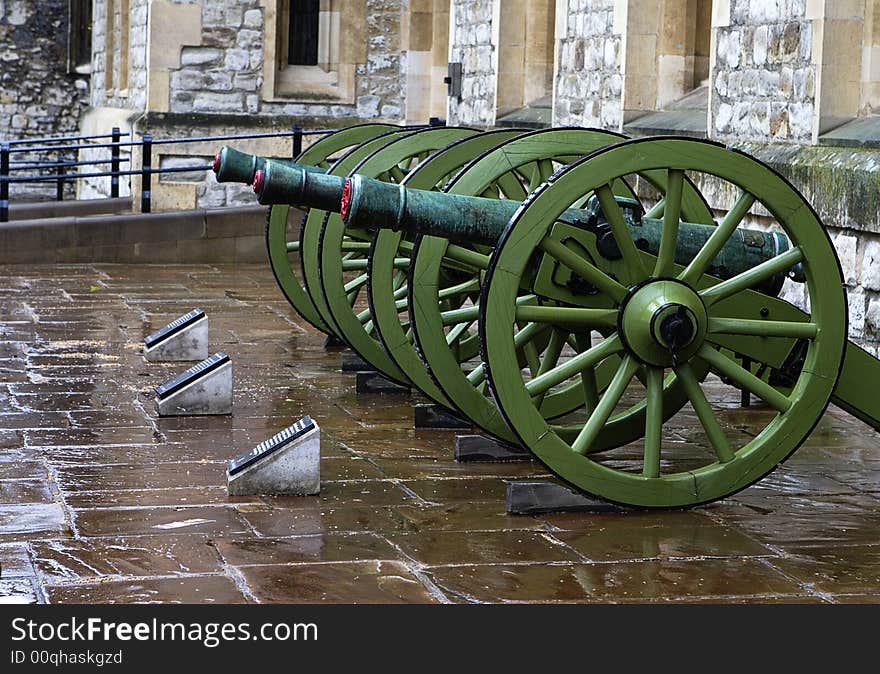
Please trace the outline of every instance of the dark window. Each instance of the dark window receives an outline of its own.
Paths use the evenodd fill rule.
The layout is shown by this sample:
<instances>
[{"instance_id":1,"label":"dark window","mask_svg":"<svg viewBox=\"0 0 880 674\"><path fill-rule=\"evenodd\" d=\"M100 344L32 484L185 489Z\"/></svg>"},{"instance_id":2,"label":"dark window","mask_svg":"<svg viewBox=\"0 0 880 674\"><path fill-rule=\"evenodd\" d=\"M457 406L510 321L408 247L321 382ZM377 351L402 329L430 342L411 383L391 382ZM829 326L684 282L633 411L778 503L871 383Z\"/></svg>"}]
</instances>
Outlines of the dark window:
<instances>
[{"instance_id":1,"label":"dark window","mask_svg":"<svg viewBox=\"0 0 880 674\"><path fill-rule=\"evenodd\" d=\"M293 65L318 65L318 44L319 22L320 0L291 0L290 4L289 23L288 64Z\"/></svg>"},{"instance_id":2,"label":"dark window","mask_svg":"<svg viewBox=\"0 0 880 674\"><path fill-rule=\"evenodd\" d=\"M68 70L70 72L87 72L91 64L92 34L92 0L69 0Z\"/></svg>"}]
</instances>

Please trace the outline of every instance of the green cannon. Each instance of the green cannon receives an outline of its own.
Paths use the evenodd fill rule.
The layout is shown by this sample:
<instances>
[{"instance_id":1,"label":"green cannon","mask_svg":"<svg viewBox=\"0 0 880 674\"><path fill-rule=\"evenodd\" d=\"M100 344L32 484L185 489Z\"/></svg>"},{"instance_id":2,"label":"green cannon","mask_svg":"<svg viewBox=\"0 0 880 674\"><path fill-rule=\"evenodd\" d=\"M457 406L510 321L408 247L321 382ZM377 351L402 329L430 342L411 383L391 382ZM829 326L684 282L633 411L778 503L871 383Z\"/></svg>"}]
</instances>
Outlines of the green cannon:
<instances>
[{"instance_id":1,"label":"green cannon","mask_svg":"<svg viewBox=\"0 0 880 674\"><path fill-rule=\"evenodd\" d=\"M628 140L602 131L558 129L528 134L467 134L428 155L417 144L418 132L393 131L335 174L350 175L361 164L394 187L355 177L331 191L340 198L336 209L325 194L323 205L344 213L349 227L324 219L315 250L300 247L299 254L318 257L319 282L309 289L330 300L355 281L369 291L369 310L349 305L344 310L362 319L357 325L399 365L413 353L427 356L423 364L440 393L482 427L503 438L487 410L491 406L510 434L560 477L580 489L618 503L647 507L687 507L733 494L769 473L805 440L831 400L875 428L880 426L880 404L868 388L878 373L876 360L846 339L847 302L834 250L813 209L791 185L756 159L713 143L675 138ZM479 243L460 238L468 221L449 216L453 195L484 198L465 202L477 215L474 226L486 235ZM746 429L730 401L730 391L744 390L759 400L754 423ZM695 416L701 430L684 444L674 438L678 414ZM810 309L810 314L768 292L784 276L801 283L788 283L782 293ZM478 326L480 358L464 358L460 346ZM710 212L700 192L708 186L719 204ZM762 231L739 226L752 218L762 222ZM762 251L745 262L744 247ZM351 253L368 256L364 267ZM441 359L445 349L455 368ZM649 208L638 205L648 192ZM483 149L463 160L482 141ZM471 390L455 389L461 379Z\"/></svg>"},{"instance_id":2,"label":"green cannon","mask_svg":"<svg viewBox=\"0 0 880 674\"><path fill-rule=\"evenodd\" d=\"M311 167L290 165L243 153L236 153L248 167L255 167L252 182L261 205L297 205L339 213L347 227L358 229L385 229L438 236L473 244L494 246L521 204L511 200L445 194L440 192L412 189L359 175L343 178L316 171ZM729 278L789 250L789 241L783 233L737 228L706 269L706 273L722 278ZM597 251L609 260L621 259L621 254L608 224L603 215L599 200L594 194L583 209L568 208L560 217L559 221L595 234ZM644 216L644 210L637 200L619 197L615 200L622 210L629 233L638 248L654 255L658 254L663 228L663 220ZM674 260L682 265L701 249L715 230L715 226L681 221ZM777 296L786 278L801 282L805 279L798 263L789 270L782 270L765 280L757 289ZM217 170L218 176L228 171L223 161Z\"/></svg>"}]
</instances>

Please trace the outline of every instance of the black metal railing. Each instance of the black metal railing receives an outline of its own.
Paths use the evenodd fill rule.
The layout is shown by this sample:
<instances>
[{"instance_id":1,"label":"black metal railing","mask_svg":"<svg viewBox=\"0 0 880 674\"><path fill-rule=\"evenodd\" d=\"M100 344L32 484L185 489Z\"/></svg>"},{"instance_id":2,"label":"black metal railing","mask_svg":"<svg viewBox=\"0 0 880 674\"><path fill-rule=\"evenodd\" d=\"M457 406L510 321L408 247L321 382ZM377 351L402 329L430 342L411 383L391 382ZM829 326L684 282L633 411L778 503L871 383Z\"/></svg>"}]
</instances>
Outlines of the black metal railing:
<instances>
[{"instance_id":1,"label":"black metal railing","mask_svg":"<svg viewBox=\"0 0 880 674\"><path fill-rule=\"evenodd\" d=\"M14 140L0 142L0 223L9 221L10 186L17 184L34 184L56 182L56 200L63 201L65 185L87 179L110 178L110 198L119 198L120 178L139 175L141 179L141 213L151 213L153 176L157 175L210 170L212 165L199 165L168 167L153 167L153 150L155 146L189 143L288 137L292 138L292 159L302 152L304 136L328 134L331 130L305 130L296 125L290 131L158 139L145 132L139 140L122 140L132 134L122 132L115 126L109 134L88 135ZM110 150L108 159L79 159L79 153L84 150ZM141 150L141 168L132 167L131 157L120 156L122 151L132 152L138 146ZM35 155L55 155L54 159L12 161L12 157L20 154ZM108 164L111 170L104 171L78 170L84 167L104 166ZM74 152L78 155L75 159L60 158ZM130 168L121 169L123 163L128 163ZM13 175L21 172L31 172L24 175Z\"/></svg>"}]
</instances>

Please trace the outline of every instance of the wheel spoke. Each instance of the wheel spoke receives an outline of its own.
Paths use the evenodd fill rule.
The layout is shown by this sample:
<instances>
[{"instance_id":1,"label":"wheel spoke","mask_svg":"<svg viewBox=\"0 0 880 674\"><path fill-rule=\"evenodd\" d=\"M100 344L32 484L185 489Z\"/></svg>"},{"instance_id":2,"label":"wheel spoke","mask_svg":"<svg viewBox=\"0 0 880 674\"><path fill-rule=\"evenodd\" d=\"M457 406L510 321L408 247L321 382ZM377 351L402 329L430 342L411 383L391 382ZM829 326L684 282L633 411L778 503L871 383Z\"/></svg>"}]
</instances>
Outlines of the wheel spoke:
<instances>
[{"instance_id":1,"label":"wheel spoke","mask_svg":"<svg viewBox=\"0 0 880 674\"><path fill-rule=\"evenodd\" d=\"M565 344L568 333L558 328L554 327L547 346L544 352L541 364L536 376L540 376L553 368L557 365L561 352ZM540 407L547 392L545 391L535 396L534 402L536 406Z\"/></svg>"},{"instance_id":2,"label":"wheel spoke","mask_svg":"<svg viewBox=\"0 0 880 674\"><path fill-rule=\"evenodd\" d=\"M483 363L481 363L468 373L466 377L469 382L474 386L478 386L485 381L485 368Z\"/></svg>"},{"instance_id":3,"label":"wheel spoke","mask_svg":"<svg viewBox=\"0 0 880 674\"><path fill-rule=\"evenodd\" d=\"M697 354L720 374L727 377L740 386L754 394L776 410L783 413L789 410L792 404L789 398L723 354L704 343Z\"/></svg>"},{"instance_id":4,"label":"wheel spoke","mask_svg":"<svg viewBox=\"0 0 880 674\"><path fill-rule=\"evenodd\" d=\"M616 302L621 302L627 294L627 290L623 285L611 278L587 260L576 253L557 240L545 236L540 245L542 250L557 260L600 290L611 297Z\"/></svg>"},{"instance_id":5,"label":"wheel spoke","mask_svg":"<svg viewBox=\"0 0 880 674\"><path fill-rule=\"evenodd\" d=\"M298 252L300 249L300 242L297 240L293 241L288 241L286 244L286 248L287 252Z\"/></svg>"},{"instance_id":6,"label":"wheel spoke","mask_svg":"<svg viewBox=\"0 0 880 674\"><path fill-rule=\"evenodd\" d=\"M812 340L816 338L818 331L818 326L811 322L772 321L732 318L714 318L710 317L708 321L708 334L717 334L747 335L773 337L799 338Z\"/></svg>"},{"instance_id":7,"label":"wheel spoke","mask_svg":"<svg viewBox=\"0 0 880 674\"><path fill-rule=\"evenodd\" d=\"M368 269L368 260L363 258L355 259L342 260L341 265L342 271L362 271Z\"/></svg>"},{"instance_id":8,"label":"wheel spoke","mask_svg":"<svg viewBox=\"0 0 880 674\"><path fill-rule=\"evenodd\" d=\"M392 281L392 289L395 291L399 290L406 281L407 276L404 272L400 271L395 271Z\"/></svg>"},{"instance_id":9,"label":"wheel spoke","mask_svg":"<svg viewBox=\"0 0 880 674\"><path fill-rule=\"evenodd\" d=\"M454 325L463 322L472 322L479 317L479 305L473 305L465 307L446 311L440 313L442 325L445 326Z\"/></svg>"},{"instance_id":10,"label":"wheel spoke","mask_svg":"<svg viewBox=\"0 0 880 674\"><path fill-rule=\"evenodd\" d=\"M475 278L446 288L438 292L438 298L442 300L454 296L466 293L477 291L480 289L479 279Z\"/></svg>"},{"instance_id":11,"label":"wheel spoke","mask_svg":"<svg viewBox=\"0 0 880 674\"><path fill-rule=\"evenodd\" d=\"M369 277L367 274L361 274L351 281L345 284L344 288L344 292L348 295L357 290L361 287L368 281Z\"/></svg>"},{"instance_id":12,"label":"wheel spoke","mask_svg":"<svg viewBox=\"0 0 880 674\"><path fill-rule=\"evenodd\" d=\"M663 389L664 369L659 367L648 367L646 373L646 406L645 439L643 463L643 477L654 478L659 477L660 470L661 445L663 417Z\"/></svg>"},{"instance_id":13,"label":"wheel spoke","mask_svg":"<svg viewBox=\"0 0 880 674\"><path fill-rule=\"evenodd\" d=\"M346 237L341 244L340 250L344 252L353 252L351 251L368 252L372 244L368 241L359 241Z\"/></svg>"},{"instance_id":14,"label":"wheel spoke","mask_svg":"<svg viewBox=\"0 0 880 674\"><path fill-rule=\"evenodd\" d=\"M687 396L703 427L719 461L725 463L733 459L734 454L724 433L694 373L690 363L684 363L674 370Z\"/></svg>"},{"instance_id":15,"label":"wheel spoke","mask_svg":"<svg viewBox=\"0 0 880 674\"><path fill-rule=\"evenodd\" d=\"M641 254L636 247L628 228L622 211L616 200L610 185L604 185L596 189L596 193L606 219L607 220L624 262L628 269L631 276L630 283L636 283L648 277L642 262Z\"/></svg>"},{"instance_id":16,"label":"wheel spoke","mask_svg":"<svg viewBox=\"0 0 880 674\"><path fill-rule=\"evenodd\" d=\"M463 322L457 325L447 334L446 339L447 344L451 345L458 340L472 326L474 321L467 322Z\"/></svg>"},{"instance_id":17,"label":"wheel spoke","mask_svg":"<svg viewBox=\"0 0 880 674\"><path fill-rule=\"evenodd\" d=\"M599 397L595 368L591 366L582 370L580 374L581 384L585 407L588 413L592 413L598 407ZM575 338L579 353L589 349L591 344L591 339L589 334L577 333Z\"/></svg>"},{"instance_id":18,"label":"wheel spoke","mask_svg":"<svg viewBox=\"0 0 880 674\"><path fill-rule=\"evenodd\" d=\"M519 350L524 347L533 339L551 327L547 324L535 323L528 323L525 327L517 331L514 335L514 347Z\"/></svg>"},{"instance_id":19,"label":"wheel spoke","mask_svg":"<svg viewBox=\"0 0 880 674\"><path fill-rule=\"evenodd\" d=\"M572 450L580 454L585 454L593 444L622 396L626 388L639 366L639 362L629 355L624 358L598 404L592 412L572 445Z\"/></svg>"},{"instance_id":20,"label":"wheel spoke","mask_svg":"<svg viewBox=\"0 0 880 674\"><path fill-rule=\"evenodd\" d=\"M663 220L663 226L660 245L653 275L657 277L664 277L672 272L678 236L684 177L683 170L669 169L667 173L667 187Z\"/></svg>"},{"instance_id":21,"label":"wheel spoke","mask_svg":"<svg viewBox=\"0 0 880 674\"><path fill-rule=\"evenodd\" d=\"M526 305L517 307L516 314L516 320L521 321L549 322L581 327L599 327L603 326L612 327L616 326L617 311L609 309L592 309L572 307L562 307Z\"/></svg>"},{"instance_id":22,"label":"wheel spoke","mask_svg":"<svg viewBox=\"0 0 880 674\"><path fill-rule=\"evenodd\" d=\"M720 283L702 291L700 294L707 307L727 297L749 288L778 273L785 272L798 263L804 261L804 255L800 247L795 247L775 257Z\"/></svg>"},{"instance_id":23,"label":"wheel spoke","mask_svg":"<svg viewBox=\"0 0 880 674\"><path fill-rule=\"evenodd\" d=\"M408 285L404 283L404 284L399 287L395 290L392 297L396 300L406 297L408 293Z\"/></svg>"},{"instance_id":24,"label":"wheel spoke","mask_svg":"<svg viewBox=\"0 0 880 674\"><path fill-rule=\"evenodd\" d=\"M589 367L595 366L606 358L623 350L623 346L619 337L615 334L589 349L574 356L564 363L551 369L528 382L525 387L530 395L536 396Z\"/></svg>"},{"instance_id":25,"label":"wheel spoke","mask_svg":"<svg viewBox=\"0 0 880 674\"><path fill-rule=\"evenodd\" d=\"M448 258L454 261L468 265L481 270L487 269L489 262L489 256L467 248L454 244L450 243L447 247L444 258Z\"/></svg>"},{"instance_id":26,"label":"wheel spoke","mask_svg":"<svg viewBox=\"0 0 880 674\"><path fill-rule=\"evenodd\" d=\"M395 165L389 169L389 176L393 182L398 184L402 183L406 175L402 169L399 166Z\"/></svg>"},{"instance_id":27,"label":"wheel spoke","mask_svg":"<svg viewBox=\"0 0 880 674\"><path fill-rule=\"evenodd\" d=\"M528 188L529 193L534 192L543 181L543 178L541 172L540 162L533 162L531 165L532 169L530 173Z\"/></svg>"},{"instance_id":28,"label":"wheel spoke","mask_svg":"<svg viewBox=\"0 0 880 674\"><path fill-rule=\"evenodd\" d=\"M751 207L755 200L754 196L746 192L741 192L734 205L708 239L697 254L678 277L681 281L694 286L732 235L745 215Z\"/></svg>"},{"instance_id":29,"label":"wheel spoke","mask_svg":"<svg viewBox=\"0 0 880 674\"><path fill-rule=\"evenodd\" d=\"M643 218L658 218L662 217L665 209L665 197L663 197L650 209L644 214Z\"/></svg>"},{"instance_id":30,"label":"wheel spoke","mask_svg":"<svg viewBox=\"0 0 880 674\"><path fill-rule=\"evenodd\" d=\"M533 340L528 340L523 345L522 350L525 360L530 372L531 376L535 376L540 368L540 360Z\"/></svg>"}]
</instances>

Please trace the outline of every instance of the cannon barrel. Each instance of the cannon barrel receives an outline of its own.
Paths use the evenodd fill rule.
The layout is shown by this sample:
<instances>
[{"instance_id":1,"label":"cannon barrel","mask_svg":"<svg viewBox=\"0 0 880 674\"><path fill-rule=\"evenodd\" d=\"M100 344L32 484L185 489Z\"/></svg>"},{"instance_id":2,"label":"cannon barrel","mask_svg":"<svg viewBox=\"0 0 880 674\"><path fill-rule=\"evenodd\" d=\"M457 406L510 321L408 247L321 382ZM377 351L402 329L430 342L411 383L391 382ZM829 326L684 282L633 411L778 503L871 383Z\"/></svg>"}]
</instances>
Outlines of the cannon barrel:
<instances>
[{"instance_id":1,"label":"cannon barrel","mask_svg":"<svg viewBox=\"0 0 880 674\"><path fill-rule=\"evenodd\" d=\"M454 240L495 246L510 220L521 205L517 201L467 196L411 189L354 175L345 183L340 211L346 226L351 228L388 229L443 237ZM736 275L784 252L791 247L788 238L782 233L738 228L722 248L707 271L723 279ZM618 259L620 252L594 196L583 209L568 209L559 217L559 221L592 230L596 233L599 253L608 259ZM642 216L642 208L629 199L619 199L630 233L638 248L654 255L658 254L663 230L663 220ZM685 265L694 258L715 230L714 226L695 223L680 222L675 257L676 263ZM798 264L788 273L777 274L759 287L768 294L778 294L786 275L801 283L804 279L802 266Z\"/></svg>"},{"instance_id":2,"label":"cannon barrel","mask_svg":"<svg viewBox=\"0 0 880 674\"><path fill-rule=\"evenodd\" d=\"M347 227L359 229L388 229L447 238L461 242L491 246L496 245L509 221L521 205L518 201L459 195L409 188L355 174L348 178L310 171L305 168L267 159L254 176L254 189L261 204L284 204L305 206L340 213ZM709 274L724 279L732 277L790 249L789 239L782 233L738 228L726 243L707 270ZM621 256L596 199L592 199L584 208L566 210L557 220L596 232L598 253L610 260ZM619 199L629 230L638 248L653 255L658 254L663 227L662 220L642 216L641 206L629 199ZM682 222L679 227L675 262L685 266L699 251L716 228L710 225ZM787 272L777 274L755 289L777 296L786 277L800 282L804 280L802 267L798 265Z\"/></svg>"},{"instance_id":3,"label":"cannon barrel","mask_svg":"<svg viewBox=\"0 0 880 674\"><path fill-rule=\"evenodd\" d=\"M238 182L252 185L256 171L263 169L269 160L260 156L241 152L225 145L214 157L213 168L217 182ZM308 172L321 174L326 173L326 169L318 167L277 160L272 160L280 164L284 164L296 168L300 168Z\"/></svg>"}]
</instances>

